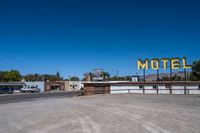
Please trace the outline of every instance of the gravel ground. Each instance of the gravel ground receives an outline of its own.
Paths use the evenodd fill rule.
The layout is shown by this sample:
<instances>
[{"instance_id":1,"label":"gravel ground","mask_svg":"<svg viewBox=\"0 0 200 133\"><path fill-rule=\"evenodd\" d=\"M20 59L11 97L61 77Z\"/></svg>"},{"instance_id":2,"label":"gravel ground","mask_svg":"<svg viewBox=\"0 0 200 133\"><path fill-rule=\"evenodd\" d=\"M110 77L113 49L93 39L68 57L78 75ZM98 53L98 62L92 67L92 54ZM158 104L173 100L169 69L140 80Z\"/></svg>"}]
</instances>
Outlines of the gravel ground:
<instances>
[{"instance_id":1,"label":"gravel ground","mask_svg":"<svg viewBox=\"0 0 200 133\"><path fill-rule=\"evenodd\" d=\"M55 99L51 98L47 99L40 99L32 101L4 104L0 104L0 133L200 133L200 96L196 95L159 95L122 94L118 95L98 95Z\"/></svg>"}]
</instances>

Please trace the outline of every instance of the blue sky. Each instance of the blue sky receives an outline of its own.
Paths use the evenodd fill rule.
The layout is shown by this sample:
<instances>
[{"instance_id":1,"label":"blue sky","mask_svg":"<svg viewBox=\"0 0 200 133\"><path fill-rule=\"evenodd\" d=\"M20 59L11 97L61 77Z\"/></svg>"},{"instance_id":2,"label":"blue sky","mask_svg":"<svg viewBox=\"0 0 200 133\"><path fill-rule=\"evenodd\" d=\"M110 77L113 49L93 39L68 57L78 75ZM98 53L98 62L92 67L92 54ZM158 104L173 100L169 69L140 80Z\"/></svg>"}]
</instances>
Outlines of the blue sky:
<instances>
[{"instance_id":1,"label":"blue sky","mask_svg":"<svg viewBox=\"0 0 200 133\"><path fill-rule=\"evenodd\" d=\"M200 58L200 52L200 2L191 0L183 1L155 1L143 0L137 1L117 0L113 1L107 0L72 0L74 1L60 0L9 0L7 1L0 1L0 55L3 58L0 58L0 70L18 69L22 74L33 73L46 73L53 74L59 71L66 78L70 75L75 75L82 77L84 73L90 71L95 68L101 68L109 72L113 75L118 71L120 75L133 75L137 72L137 58L144 58L181 57L186 56L189 63Z\"/></svg>"}]
</instances>

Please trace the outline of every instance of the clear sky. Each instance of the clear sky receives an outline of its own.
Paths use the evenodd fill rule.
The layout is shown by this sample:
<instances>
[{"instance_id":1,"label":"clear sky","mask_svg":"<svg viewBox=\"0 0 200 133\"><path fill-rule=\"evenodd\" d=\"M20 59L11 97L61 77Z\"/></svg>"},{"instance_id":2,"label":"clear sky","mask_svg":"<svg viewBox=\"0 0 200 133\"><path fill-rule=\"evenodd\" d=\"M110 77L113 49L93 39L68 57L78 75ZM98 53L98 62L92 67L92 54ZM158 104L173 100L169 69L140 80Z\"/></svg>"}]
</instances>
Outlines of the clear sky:
<instances>
[{"instance_id":1,"label":"clear sky","mask_svg":"<svg viewBox=\"0 0 200 133\"><path fill-rule=\"evenodd\" d=\"M22 74L33 73L44 73L53 74L59 71L65 78L69 75L76 75L82 77L84 73L90 71L95 68L101 68L109 72L114 75L118 69L120 75L125 75L129 74L134 75L137 71L137 58L143 58L141 59L156 57L180 57L187 56L189 63L200 58L200 4L198 1L186 0L177 1L161 0L156 1L152 0L139 0L135 1L119 0L64 0L1 0L0 3L0 57L0 70L18 69Z\"/></svg>"}]
</instances>

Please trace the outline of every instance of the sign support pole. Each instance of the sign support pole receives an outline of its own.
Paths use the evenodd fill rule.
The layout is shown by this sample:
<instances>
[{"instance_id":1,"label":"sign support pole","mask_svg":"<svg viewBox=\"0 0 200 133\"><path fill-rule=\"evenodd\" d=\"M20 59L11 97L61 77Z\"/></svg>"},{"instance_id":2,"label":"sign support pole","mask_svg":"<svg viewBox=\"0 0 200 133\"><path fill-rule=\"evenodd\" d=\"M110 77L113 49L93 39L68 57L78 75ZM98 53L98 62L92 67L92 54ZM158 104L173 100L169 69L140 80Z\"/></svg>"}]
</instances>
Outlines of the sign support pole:
<instances>
[{"instance_id":1,"label":"sign support pole","mask_svg":"<svg viewBox=\"0 0 200 133\"><path fill-rule=\"evenodd\" d=\"M185 79L183 80L185 80L184 89L184 94L186 94L186 88L187 90L186 86L187 76L187 72L185 68L184 70L184 75Z\"/></svg>"},{"instance_id":2,"label":"sign support pole","mask_svg":"<svg viewBox=\"0 0 200 133\"><path fill-rule=\"evenodd\" d=\"M144 78L146 78L145 73L145 69L143 69L143 81L144 83L146 79Z\"/></svg>"},{"instance_id":3,"label":"sign support pole","mask_svg":"<svg viewBox=\"0 0 200 133\"><path fill-rule=\"evenodd\" d=\"M157 81L159 81L159 69L157 69Z\"/></svg>"}]
</instances>

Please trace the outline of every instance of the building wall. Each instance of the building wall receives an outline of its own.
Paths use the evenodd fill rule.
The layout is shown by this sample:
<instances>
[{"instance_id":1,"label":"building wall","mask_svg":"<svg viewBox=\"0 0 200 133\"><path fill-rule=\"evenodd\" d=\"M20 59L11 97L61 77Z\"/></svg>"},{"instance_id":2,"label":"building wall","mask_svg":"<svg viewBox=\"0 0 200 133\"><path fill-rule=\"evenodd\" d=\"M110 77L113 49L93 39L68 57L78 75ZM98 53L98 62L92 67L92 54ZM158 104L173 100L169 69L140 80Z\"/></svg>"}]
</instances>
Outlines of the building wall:
<instances>
[{"instance_id":1,"label":"building wall","mask_svg":"<svg viewBox=\"0 0 200 133\"><path fill-rule=\"evenodd\" d=\"M58 83L63 84L64 84L64 91L69 91L69 81L57 81Z\"/></svg>"},{"instance_id":2,"label":"building wall","mask_svg":"<svg viewBox=\"0 0 200 133\"><path fill-rule=\"evenodd\" d=\"M4 91L8 91L12 92L19 91L24 87L24 83L20 82L0 82L0 93L3 93Z\"/></svg>"},{"instance_id":3,"label":"building wall","mask_svg":"<svg viewBox=\"0 0 200 133\"><path fill-rule=\"evenodd\" d=\"M76 91L80 90L83 86L82 82L80 81L57 81L59 82L63 82L65 85L65 91Z\"/></svg>"},{"instance_id":4,"label":"building wall","mask_svg":"<svg viewBox=\"0 0 200 133\"><path fill-rule=\"evenodd\" d=\"M145 93L148 94L157 94L157 88L155 89L154 90L153 85L146 85L144 88L145 88ZM159 86L155 85L154 86L158 87Z\"/></svg>"},{"instance_id":5,"label":"building wall","mask_svg":"<svg viewBox=\"0 0 200 133\"><path fill-rule=\"evenodd\" d=\"M100 84L96 83L98 84L84 84L84 95L88 95L99 94L110 94L110 85L108 84Z\"/></svg>"},{"instance_id":6,"label":"building wall","mask_svg":"<svg viewBox=\"0 0 200 133\"><path fill-rule=\"evenodd\" d=\"M82 81L69 81L69 91L76 91L80 90L83 86L81 82Z\"/></svg>"},{"instance_id":7,"label":"building wall","mask_svg":"<svg viewBox=\"0 0 200 133\"><path fill-rule=\"evenodd\" d=\"M45 92L50 91L65 91L65 82L45 82L45 87L44 91L47 91ZM53 87L57 86L59 88L57 90L53 90L52 87L55 86Z\"/></svg>"},{"instance_id":8,"label":"building wall","mask_svg":"<svg viewBox=\"0 0 200 133\"><path fill-rule=\"evenodd\" d=\"M42 82L39 81L37 82L25 82L23 83L27 86L28 86L32 87L30 86L37 87L39 90L40 88L40 92L44 92L44 86L45 88L44 82L40 81Z\"/></svg>"},{"instance_id":9,"label":"building wall","mask_svg":"<svg viewBox=\"0 0 200 133\"><path fill-rule=\"evenodd\" d=\"M52 91L50 90L51 86L55 85L53 84L58 84L59 86L60 89L61 87L60 91L76 91L80 90L83 86L82 82L80 81L58 81L56 82L46 82L45 85L45 91Z\"/></svg>"},{"instance_id":10,"label":"building wall","mask_svg":"<svg viewBox=\"0 0 200 133\"><path fill-rule=\"evenodd\" d=\"M84 85L84 95L93 95L94 93L94 86L90 85Z\"/></svg>"},{"instance_id":11,"label":"building wall","mask_svg":"<svg viewBox=\"0 0 200 133\"><path fill-rule=\"evenodd\" d=\"M111 94L130 93L137 93L154 94L185 94L185 88L184 84L182 85L172 85L170 88L169 86L154 84L156 85L144 85L144 91L142 86L142 89L140 85L125 85L127 84L121 85L117 85L113 84L115 85L111 85ZM195 85L186 85L186 94L200 94L200 90L198 85L194 84ZM155 87L157 88L154 88Z\"/></svg>"},{"instance_id":12,"label":"building wall","mask_svg":"<svg viewBox=\"0 0 200 133\"><path fill-rule=\"evenodd\" d=\"M111 94L115 94L124 93L124 94L129 92L128 91L127 89L134 89L129 91L131 92L129 93L143 93L143 89L140 89L139 86L132 86L128 85L120 86L111 85L110 89L111 93Z\"/></svg>"}]
</instances>

